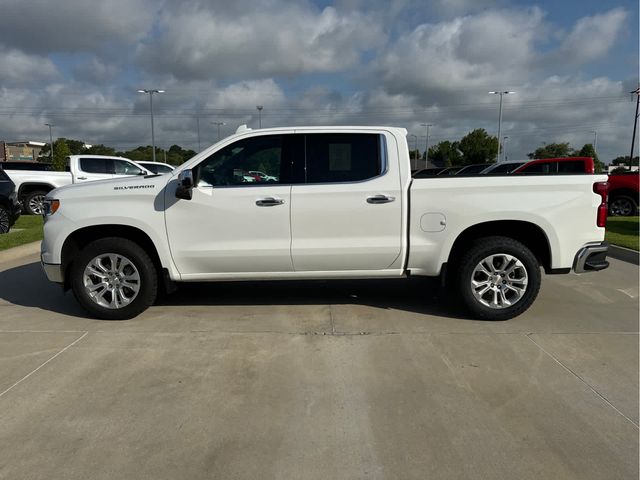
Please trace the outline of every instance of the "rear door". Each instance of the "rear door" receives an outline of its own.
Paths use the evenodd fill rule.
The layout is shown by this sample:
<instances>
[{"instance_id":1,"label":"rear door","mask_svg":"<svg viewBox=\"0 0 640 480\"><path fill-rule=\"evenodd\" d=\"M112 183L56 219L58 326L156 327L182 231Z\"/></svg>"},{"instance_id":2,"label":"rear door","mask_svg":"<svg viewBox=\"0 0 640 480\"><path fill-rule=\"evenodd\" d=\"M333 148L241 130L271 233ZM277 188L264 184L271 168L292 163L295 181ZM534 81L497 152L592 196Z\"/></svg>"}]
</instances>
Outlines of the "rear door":
<instances>
[{"instance_id":1,"label":"rear door","mask_svg":"<svg viewBox=\"0 0 640 480\"><path fill-rule=\"evenodd\" d=\"M389 269L400 256L402 233L402 195L398 161L388 162L387 141L394 137L365 132L343 133L316 133L304 132L305 154L304 162L305 184L293 185L291 196L291 225L292 233L291 252L295 271L353 271Z\"/></svg>"}]
</instances>

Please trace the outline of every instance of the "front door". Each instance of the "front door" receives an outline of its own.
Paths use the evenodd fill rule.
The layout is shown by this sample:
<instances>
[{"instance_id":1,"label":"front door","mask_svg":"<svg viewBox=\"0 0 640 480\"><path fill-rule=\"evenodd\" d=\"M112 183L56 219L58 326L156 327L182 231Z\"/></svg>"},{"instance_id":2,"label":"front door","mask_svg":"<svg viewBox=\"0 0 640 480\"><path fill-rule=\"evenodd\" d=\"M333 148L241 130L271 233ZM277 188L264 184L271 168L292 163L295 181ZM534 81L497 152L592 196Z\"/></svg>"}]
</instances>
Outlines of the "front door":
<instances>
[{"instance_id":1,"label":"front door","mask_svg":"<svg viewBox=\"0 0 640 480\"><path fill-rule=\"evenodd\" d=\"M168 186L165 193L166 223L169 242L174 262L184 279L208 279L241 272L289 272L293 270L290 252L291 233L290 226L291 185L290 181L291 155L288 135L262 135L236 141L215 152L193 169L195 182L192 200L175 199L175 179Z\"/></svg>"}]
</instances>

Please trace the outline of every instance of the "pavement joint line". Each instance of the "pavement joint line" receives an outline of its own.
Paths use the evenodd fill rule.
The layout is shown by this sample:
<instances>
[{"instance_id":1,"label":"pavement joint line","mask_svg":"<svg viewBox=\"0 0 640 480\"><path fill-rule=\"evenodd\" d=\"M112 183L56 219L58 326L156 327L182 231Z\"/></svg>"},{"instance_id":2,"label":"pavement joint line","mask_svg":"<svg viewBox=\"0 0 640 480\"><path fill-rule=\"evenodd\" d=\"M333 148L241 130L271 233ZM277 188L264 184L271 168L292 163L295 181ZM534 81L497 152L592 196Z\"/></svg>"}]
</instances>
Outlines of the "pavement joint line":
<instances>
[{"instance_id":1,"label":"pavement joint line","mask_svg":"<svg viewBox=\"0 0 640 480\"><path fill-rule=\"evenodd\" d=\"M0 393L0 398L8 392L28 378L42 368L61 354L84 338L90 332L86 331L82 335L71 343L66 346L51 357L39 366L30 372L12 385Z\"/></svg>"},{"instance_id":2,"label":"pavement joint line","mask_svg":"<svg viewBox=\"0 0 640 480\"><path fill-rule=\"evenodd\" d=\"M84 333L89 331L81 330L0 330L0 334L3 333Z\"/></svg>"},{"instance_id":3,"label":"pavement joint line","mask_svg":"<svg viewBox=\"0 0 640 480\"><path fill-rule=\"evenodd\" d=\"M545 349L531 337L531 333L524 335L542 351L568 372L574 376L590 389L594 393L604 401L608 405L620 415L628 421L637 428L640 428L639 424L637 423L622 412L614 405L603 395L599 392L587 382L579 375L561 361L551 353Z\"/></svg>"}]
</instances>

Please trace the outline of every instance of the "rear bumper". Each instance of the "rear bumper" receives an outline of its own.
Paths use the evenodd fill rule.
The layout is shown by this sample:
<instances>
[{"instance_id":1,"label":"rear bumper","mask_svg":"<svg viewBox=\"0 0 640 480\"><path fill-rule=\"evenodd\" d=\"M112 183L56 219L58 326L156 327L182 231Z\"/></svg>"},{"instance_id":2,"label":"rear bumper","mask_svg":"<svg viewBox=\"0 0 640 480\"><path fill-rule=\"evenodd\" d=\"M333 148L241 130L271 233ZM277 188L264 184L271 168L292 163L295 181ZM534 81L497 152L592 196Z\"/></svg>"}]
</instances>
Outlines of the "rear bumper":
<instances>
[{"instance_id":1,"label":"rear bumper","mask_svg":"<svg viewBox=\"0 0 640 480\"><path fill-rule=\"evenodd\" d=\"M582 273L592 271L597 271L605 269L610 265L606 258L609 247L608 242L603 242L598 244L594 244L586 246L579 250L575 257L573 267L574 273Z\"/></svg>"}]
</instances>

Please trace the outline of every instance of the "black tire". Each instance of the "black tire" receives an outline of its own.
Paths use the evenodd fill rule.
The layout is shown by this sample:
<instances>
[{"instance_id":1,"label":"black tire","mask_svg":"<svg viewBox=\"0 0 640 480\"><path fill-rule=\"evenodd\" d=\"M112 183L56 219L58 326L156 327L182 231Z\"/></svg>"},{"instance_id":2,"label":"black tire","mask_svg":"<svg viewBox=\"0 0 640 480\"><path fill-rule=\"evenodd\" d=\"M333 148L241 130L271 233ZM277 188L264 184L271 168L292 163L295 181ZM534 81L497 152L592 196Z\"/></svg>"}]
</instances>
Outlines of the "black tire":
<instances>
[{"instance_id":1,"label":"black tire","mask_svg":"<svg viewBox=\"0 0 640 480\"><path fill-rule=\"evenodd\" d=\"M89 313L98 318L106 320L121 320L133 318L141 313L155 302L158 289L158 274L153 262L147 253L135 242L119 237L107 237L95 241L86 246L77 256L71 265L70 278L71 287L76 299ZM138 284L138 291L129 303L118 308L108 308L97 303L88 292L84 284L84 272L90 262L97 257L105 254L115 254L128 260L135 268L139 277ZM113 293L107 291L104 299L113 301ZM126 292L130 294L134 290L130 290Z\"/></svg>"},{"instance_id":2,"label":"black tire","mask_svg":"<svg viewBox=\"0 0 640 480\"><path fill-rule=\"evenodd\" d=\"M637 204L636 200L629 196L625 195L614 195L609 201L609 216L632 216L636 215L637 211Z\"/></svg>"},{"instance_id":3,"label":"black tire","mask_svg":"<svg viewBox=\"0 0 640 480\"><path fill-rule=\"evenodd\" d=\"M455 270L453 274L455 290L459 299L473 317L486 320L505 320L513 318L526 311L537 297L541 283L541 275L539 262L533 254L525 245L508 237L496 236L490 236L477 239L454 266ZM514 267L521 277L527 277L527 283L519 299L514 300L515 290L502 290L504 296L511 295L507 300L512 301L513 305L495 308L485 305L482 301L493 303L485 298L481 300L476 297L471 283L473 279L483 281L482 272L474 272L481 262L491 255L496 255L495 260L500 265L501 261L511 257L517 259L526 271L522 274L522 267ZM506 283L499 278L505 274L495 274L499 281L485 285L491 288L486 294L490 300L495 294L501 304L500 292L494 289L505 288L499 283ZM491 276L487 275L488 282L492 281ZM520 288L522 284L513 284ZM509 265L516 265L515 261ZM481 287L477 287L480 294ZM501 253L506 257L500 257Z\"/></svg>"},{"instance_id":4,"label":"black tire","mask_svg":"<svg viewBox=\"0 0 640 480\"><path fill-rule=\"evenodd\" d=\"M11 225L11 221L9 211L6 207L0 205L0 234L4 234L9 232Z\"/></svg>"},{"instance_id":5,"label":"black tire","mask_svg":"<svg viewBox=\"0 0 640 480\"><path fill-rule=\"evenodd\" d=\"M22 200L24 213L28 215L43 215L43 201L47 193L46 191L32 191L25 195Z\"/></svg>"}]
</instances>

